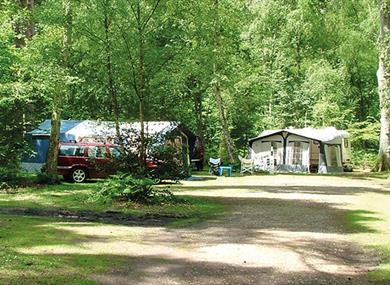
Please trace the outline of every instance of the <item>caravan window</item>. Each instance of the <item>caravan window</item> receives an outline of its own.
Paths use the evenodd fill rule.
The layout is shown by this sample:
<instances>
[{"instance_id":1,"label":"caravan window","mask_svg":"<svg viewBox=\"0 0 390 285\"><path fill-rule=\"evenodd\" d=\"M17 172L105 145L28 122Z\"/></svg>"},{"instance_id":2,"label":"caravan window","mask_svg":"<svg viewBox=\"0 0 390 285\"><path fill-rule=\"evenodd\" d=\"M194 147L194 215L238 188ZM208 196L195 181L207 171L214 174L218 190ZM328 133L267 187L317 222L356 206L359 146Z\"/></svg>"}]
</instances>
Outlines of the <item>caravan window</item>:
<instances>
[{"instance_id":1,"label":"caravan window","mask_svg":"<svg viewBox=\"0 0 390 285\"><path fill-rule=\"evenodd\" d=\"M344 147L347 148L349 147L349 140L345 138L344 141Z\"/></svg>"},{"instance_id":2,"label":"caravan window","mask_svg":"<svg viewBox=\"0 0 390 285\"><path fill-rule=\"evenodd\" d=\"M302 143L300 142L294 142L293 151L293 164L296 165L302 165Z\"/></svg>"}]
</instances>

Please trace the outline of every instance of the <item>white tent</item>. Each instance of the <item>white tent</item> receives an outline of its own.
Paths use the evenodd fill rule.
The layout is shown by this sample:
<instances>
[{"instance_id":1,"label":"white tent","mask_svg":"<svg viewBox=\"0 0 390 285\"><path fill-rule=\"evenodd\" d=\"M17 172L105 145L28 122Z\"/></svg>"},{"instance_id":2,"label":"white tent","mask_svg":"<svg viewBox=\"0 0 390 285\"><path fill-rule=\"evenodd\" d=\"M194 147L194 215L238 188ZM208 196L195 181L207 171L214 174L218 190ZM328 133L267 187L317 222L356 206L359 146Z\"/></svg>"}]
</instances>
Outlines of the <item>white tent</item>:
<instances>
[{"instance_id":1,"label":"white tent","mask_svg":"<svg viewBox=\"0 0 390 285\"><path fill-rule=\"evenodd\" d=\"M251 158L253 158L258 169L294 172L318 172L322 173L333 172L342 172L344 163L350 162L350 145L348 139L349 134L345 131L339 130L333 127L319 129L309 128L298 129L292 128L273 130L267 130L263 132L258 136L249 140Z\"/></svg>"}]
</instances>

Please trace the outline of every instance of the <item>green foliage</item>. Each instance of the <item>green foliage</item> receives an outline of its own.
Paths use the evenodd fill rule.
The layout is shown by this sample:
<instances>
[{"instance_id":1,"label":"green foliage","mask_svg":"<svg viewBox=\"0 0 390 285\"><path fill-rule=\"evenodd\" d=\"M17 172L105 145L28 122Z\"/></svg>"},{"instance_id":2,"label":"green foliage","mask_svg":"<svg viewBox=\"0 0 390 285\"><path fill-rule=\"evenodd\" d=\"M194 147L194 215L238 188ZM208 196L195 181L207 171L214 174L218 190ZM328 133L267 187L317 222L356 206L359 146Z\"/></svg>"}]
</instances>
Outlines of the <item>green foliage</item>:
<instances>
[{"instance_id":1,"label":"green foliage","mask_svg":"<svg viewBox=\"0 0 390 285\"><path fill-rule=\"evenodd\" d=\"M119 121L133 121L139 118L139 90L143 93L145 108L145 119L151 121L164 120L181 121L191 129L201 133L206 145L206 157L225 153L215 99L212 95L213 64L218 58L220 69L216 77L220 82L230 133L240 153L245 152L248 139L267 129L284 127L323 126L333 125L340 128L356 129L369 118L379 118L376 71L377 59L378 9L374 0L344 1L300 0L220 1L219 19L221 28L218 55L214 49L215 12L211 1L166 1L88 0L84 1L72 1L72 37L67 67L63 66L63 39L64 13L62 1L35 1L32 11L21 7L16 1L3 1L0 5L0 156L0 166L14 169L26 148L23 139L24 132L48 117L54 94L61 93L62 118L114 120L114 108L110 91L109 77L113 78L113 88L118 99ZM372 140L363 142L359 138L353 145L357 153L373 149L375 144ZM15 24L19 24L23 32L30 23L34 24L35 35L27 40L24 34L15 32ZM133 8L139 4L141 20L145 23L141 33L137 26L137 16ZM15 48L15 41L20 37L26 40L24 48ZM143 62L145 86L140 88L141 81L140 74L141 61ZM376 136L375 130L363 128L364 132ZM112 62L108 70L108 56Z\"/></svg>"},{"instance_id":2,"label":"green foliage","mask_svg":"<svg viewBox=\"0 0 390 285\"><path fill-rule=\"evenodd\" d=\"M128 201L145 204L150 204L173 203L179 200L167 189L158 189L154 187L155 181L148 178L136 178L126 174L117 174L108 179L104 182L101 183L96 191L92 193L91 198L92 200L104 202L117 201Z\"/></svg>"},{"instance_id":3,"label":"green foliage","mask_svg":"<svg viewBox=\"0 0 390 285\"><path fill-rule=\"evenodd\" d=\"M379 141L380 123L373 118L368 118L366 121L353 123L349 126L348 131L351 135L350 140L353 146L352 151L353 158L352 159L355 165L364 167L368 169L372 169L374 167L378 152L379 145Z\"/></svg>"},{"instance_id":4,"label":"green foliage","mask_svg":"<svg viewBox=\"0 0 390 285\"><path fill-rule=\"evenodd\" d=\"M35 184L35 177L32 175L28 175L25 173L21 173L18 168L2 167L0 167L0 191L12 192L16 191L19 188L23 188L31 186Z\"/></svg>"},{"instance_id":5,"label":"green foliage","mask_svg":"<svg viewBox=\"0 0 390 285\"><path fill-rule=\"evenodd\" d=\"M154 179L163 180L171 180L176 181L185 178L189 176L189 168L187 158L188 149L184 147L181 149L168 144L159 144L152 147L150 151L150 155L157 163L157 167L149 171L148 175Z\"/></svg>"}]
</instances>

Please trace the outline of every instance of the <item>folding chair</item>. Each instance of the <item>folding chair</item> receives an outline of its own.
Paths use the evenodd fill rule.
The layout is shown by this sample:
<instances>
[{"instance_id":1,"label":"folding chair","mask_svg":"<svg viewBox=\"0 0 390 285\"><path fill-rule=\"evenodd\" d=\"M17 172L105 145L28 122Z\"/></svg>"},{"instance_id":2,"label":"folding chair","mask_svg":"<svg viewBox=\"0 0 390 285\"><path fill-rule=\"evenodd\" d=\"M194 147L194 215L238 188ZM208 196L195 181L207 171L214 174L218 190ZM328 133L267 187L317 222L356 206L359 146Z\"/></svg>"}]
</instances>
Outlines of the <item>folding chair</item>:
<instances>
[{"instance_id":1,"label":"folding chair","mask_svg":"<svg viewBox=\"0 0 390 285\"><path fill-rule=\"evenodd\" d=\"M238 157L241 163L241 168L240 173L242 174L246 172L253 174L254 167L254 163L253 159L246 159L240 156Z\"/></svg>"},{"instance_id":2,"label":"folding chair","mask_svg":"<svg viewBox=\"0 0 390 285\"><path fill-rule=\"evenodd\" d=\"M219 171L219 167L222 163L221 164L221 159L219 158L210 158L209 161L209 173L211 174L218 175Z\"/></svg>"}]
</instances>

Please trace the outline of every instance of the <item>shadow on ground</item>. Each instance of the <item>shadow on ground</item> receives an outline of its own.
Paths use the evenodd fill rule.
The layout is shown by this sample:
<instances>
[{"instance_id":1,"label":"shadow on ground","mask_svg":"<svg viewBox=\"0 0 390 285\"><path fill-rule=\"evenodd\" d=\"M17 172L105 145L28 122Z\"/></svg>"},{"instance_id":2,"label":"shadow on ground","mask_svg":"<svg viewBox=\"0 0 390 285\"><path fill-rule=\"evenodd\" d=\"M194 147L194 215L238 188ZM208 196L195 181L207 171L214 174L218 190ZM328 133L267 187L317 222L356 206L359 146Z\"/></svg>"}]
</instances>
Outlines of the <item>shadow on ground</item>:
<instances>
[{"instance_id":1,"label":"shadow on ground","mask_svg":"<svg viewBox=\"0 0 390 285\"><path fill-rule=\"evenodd\" d=\"M262 284L268 285L297 284L349 284L353 285L388 284L384 281L369 283L366 272L378 264L380 257L375 252L364 249L349 240L347 234L375 232L364 222L378 220L375 213L363 210L351 211L339 208L337 204L301 199L294 199L251 197L209 197L217 202L227 206L228 212L196 225L174 228L167 226L152 227L136 226L111 226L99 232L100 225L87 223L60 223L58 219L9 216L0 216L0 263L0 284L60 284L67 280L66 284L87 284L93 280L100 284ZM327 195L350 195L370 191L384 193L380 190L362 188L289 186L277 187L253 186L206 187L207 190L242 189L272 193L295 193ZM186 191L192 187L183 187Z\"/></svg>"},{"instance_id":2,"label":"shadow on ground","mask_svg":"<svg viewBox=\"0 0 390 285\"><path fill-rule=\"evenodd\" d=\"M390 195L390 191L379 189L363 187L345 187L323 186L289 186L283 185L277 186L255 185L240 185L212 186L190 186L186 185L178 188L175 190L182 191L192 190L201 191L211 191L209 190L225 191L230 189L235 190L247 190L252 193L256 192L279 193L298 193L305 194L328 195L355 195L363 193L376 193L381 194Z\"/></svg>"}]
</instances>

